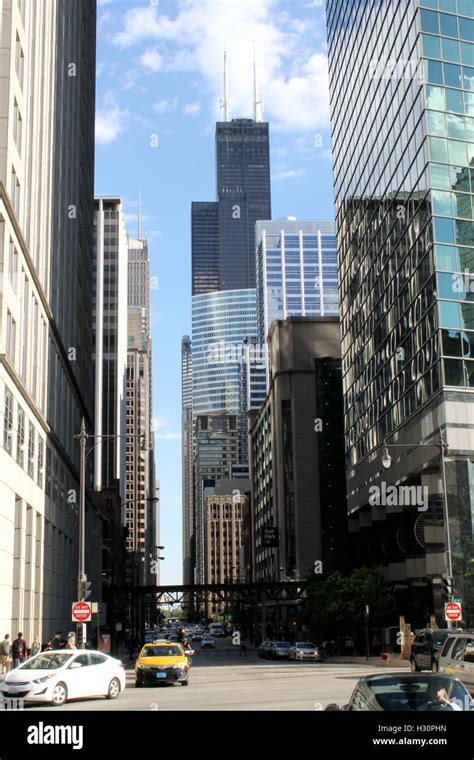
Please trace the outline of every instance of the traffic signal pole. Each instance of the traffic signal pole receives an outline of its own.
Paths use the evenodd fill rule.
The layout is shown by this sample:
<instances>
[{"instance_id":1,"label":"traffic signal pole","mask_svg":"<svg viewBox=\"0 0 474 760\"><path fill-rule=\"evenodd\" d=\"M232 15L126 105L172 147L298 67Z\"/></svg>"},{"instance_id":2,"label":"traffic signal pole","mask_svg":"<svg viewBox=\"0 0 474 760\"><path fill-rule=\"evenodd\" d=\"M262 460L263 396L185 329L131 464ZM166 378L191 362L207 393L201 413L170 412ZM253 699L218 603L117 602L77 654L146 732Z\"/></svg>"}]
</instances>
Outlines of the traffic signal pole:
<instances>
[{"instance_id":1,"label":"traffic signal pole","mask_svg":"<svg viewBox=\"0 0 474 760\"><path fill-rule=\"evenodd\" d=\"M87 435L85 425L85 421L83 417L81 425L81 430L79 435L80 449L80 489L79 512L79 547L78 570L78 588L77 601L84 601L85 591L85 583L87 579L85 573L85 475ZM78 623L78 648L85 648L86 638L86 623Z\"/></svg>"}]
</instances>

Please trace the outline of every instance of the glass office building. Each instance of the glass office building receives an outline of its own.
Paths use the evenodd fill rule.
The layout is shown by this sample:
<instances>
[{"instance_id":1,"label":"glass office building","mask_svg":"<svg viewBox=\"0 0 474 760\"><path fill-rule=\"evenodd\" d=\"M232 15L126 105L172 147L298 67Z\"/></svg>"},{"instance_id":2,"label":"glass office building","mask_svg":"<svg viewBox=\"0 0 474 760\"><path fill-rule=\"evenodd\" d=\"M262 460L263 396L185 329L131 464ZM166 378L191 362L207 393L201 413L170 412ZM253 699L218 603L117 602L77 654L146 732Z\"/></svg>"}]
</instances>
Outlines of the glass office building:
<instances>
[{"instance_id":1,"label":"glass office building","mask_svg":"<svg viewBox=\"0 0 474 760\"><path fill-rule=\"evenodd\" d=\"M255 224L258 219L271 219L269 124L251 119L233 119L216 123L216 190L217 200L213 202L193 202L192 207L192 291L194 295L220 290L255 288Z\"/></svg>"},{"instance_id":2,"label":"glass office building","mask_svg":"<svg viewBox=\"0 0 474 760\"><path fill-rule=\"evenodd\" d=\"M328 44L338 245L349 513L358 539L359 559L383 562L402 608L410 603L414 623L426 623L430 613L442 614L439 580L449 569L447 546L451 551L456 595L468 598L471 590L464 576L473 553L474 408L473 403L474 315L470 285L474 267L473 193L474 167L474 108L473 5L471 0L432 0L376 3L327 0ZM368 507L369 487L383 480L395 484L421 485L429 493L427 510ZM386 472L381 465L381 452L386 442L393 464ZM444 466L437 443L441 432L449 446ZM473 608L468 606L466 619L472 619Z\"/></svg>"},{"instance_id":3,"label":"glass office building","mask_svg":"<svg viewBox=\"0 0 474 760\"><path fill-rule=\"evenodd\" d=\"M272 321L293 316L339 316L335 222L331 221L302 221L289 217L270 221L258 221L256 225L256 257L258 333L261 341L265 343Z\"/></svg>"},{"instance_id":4,"label":"glass office building","mask_svg":"<svg viewBox=\"0 0 474 760\"><path fill-rule=\"evenodd\" d=\"M192 300L192 399L193 419L202 414L221 412L238 415L245 410L242 404L242 374L245 368L246 340L256 338L256 289L220 291L194 296Z\"/></svg>"}]
</instances>

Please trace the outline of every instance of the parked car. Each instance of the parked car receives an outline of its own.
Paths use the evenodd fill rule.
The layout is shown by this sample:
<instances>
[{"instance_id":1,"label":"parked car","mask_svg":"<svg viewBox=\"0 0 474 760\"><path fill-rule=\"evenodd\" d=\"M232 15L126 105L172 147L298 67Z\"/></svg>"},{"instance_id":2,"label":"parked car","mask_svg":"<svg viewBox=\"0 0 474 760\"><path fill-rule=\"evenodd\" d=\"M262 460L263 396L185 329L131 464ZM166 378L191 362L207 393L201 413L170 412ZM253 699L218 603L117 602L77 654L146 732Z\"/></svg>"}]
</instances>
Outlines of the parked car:
<instances>
[{"instance_id":1,"label":"parked car","mask_svg":"<svg viewBox=\"0 0 474 760\"><path fill-rule=\"evenodd\" d=\"M430 670L433 672L438 672L438 662L441 651L446 640L456 629L424 629L417 633L412 643L410 659L411 669L413 673L423 670Z\"/></svg>"},{"instance_id":2,"label":"parked car","mask_svg":"<svg viewBox=\"0 0 474 760\"><path fill-rule=\"evenodd\" d=\"M213 637L211 636L204 636L201 641L201 648L215 648L215 641Z\"/></svg>"},{"instance_id":3,"label":"parked car","mask_svg":"<svg viewBox=\"0 0 474 760\"><path fill-rule=\"evenodd\" d=\"M22 699L28 702L48 702L60 707L69 699L102 696L115 700L125 688L126 682L124 665L118 660L98 651L70 650L46 651L27 660L21 665L0 678L0 692L4 699Z\"/></svg>"},{"instance_id":4,"label":"parked car","mask_svg":"<svg viewBox=\"0 0 474 760\"><path fill-rule=\"evenodd\" d=\"M463 632L454 634L446 639L439 658L439 668L440 672L459 678L470 693L474 696L474 633L467 633Z\"/></svg>"},{"instance_id":5,"label":"parked car","mask_svg":"<svg viewBox=\"0 0 474 760\"><path fill-rule=\"evenodd\" d=\"M399 712L418 711L429 712L474 711L474 703L465 687L458 678L438 673L421 675L410 673L399 674L368 675L360 678L356 685L348 703L342 707L333 703L325 707L326 711L333 710L366 711L392 711Z\"/></svg>"},{"instance_id":6,"label":"parked car","mask_svg":"<svg viewBox=\"0 0 474 760\"><path fill-rule=\"evenodd\" d=\"M321 649L317 646L310 642L295 642L291 647L289 651L289 660L303 660L322 661L322 656Z\"/></svg>"},{"instance_id":7,"label":"parked car","mask_svg":"<svg viewBox=\"0 0 474 760\"><path fill-rule=\"evenodd\" d=\"M283 641L276 641L278 642L273 642L271 647L270 652L271 659L289 659L289 653L291 645L289 642Z\"/></svg>"},{"instance_id":8,"label":"parked car","mask_svg":"<svg viewBox=\"0 0 474 760\"><path fill-rule=\"evenodd\" d=\"M257 654L258 652L259 657L264 658L266 657L266 651L269 646L272 642L270 640L266 640L261 642L257 649Z\"/></svg>"}]
</instances>

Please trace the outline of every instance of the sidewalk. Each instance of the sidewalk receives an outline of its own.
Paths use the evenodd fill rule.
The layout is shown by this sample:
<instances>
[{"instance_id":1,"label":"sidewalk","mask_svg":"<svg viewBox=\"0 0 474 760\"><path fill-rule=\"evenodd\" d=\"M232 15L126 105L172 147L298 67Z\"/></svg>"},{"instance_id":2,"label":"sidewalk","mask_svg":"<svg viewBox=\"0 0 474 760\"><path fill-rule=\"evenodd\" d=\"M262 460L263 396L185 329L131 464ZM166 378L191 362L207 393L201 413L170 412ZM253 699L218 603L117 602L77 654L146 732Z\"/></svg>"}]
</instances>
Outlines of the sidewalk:
<instances>
[{"instance_id":1,"label":"sidewalk","mask_svg":"<svg viewBox=\"0 0 474 760\"><path fill-rule=\"evenodd\" d=\"M383 660L378 656L374 656L367 660L366 656L335 656L325 658L324 663L350 664L356 664L371 667L394 668L399 668L410 669L410 662L401 658L400 655L389 656L387 660Z\"/></svg>"}]
</instances>

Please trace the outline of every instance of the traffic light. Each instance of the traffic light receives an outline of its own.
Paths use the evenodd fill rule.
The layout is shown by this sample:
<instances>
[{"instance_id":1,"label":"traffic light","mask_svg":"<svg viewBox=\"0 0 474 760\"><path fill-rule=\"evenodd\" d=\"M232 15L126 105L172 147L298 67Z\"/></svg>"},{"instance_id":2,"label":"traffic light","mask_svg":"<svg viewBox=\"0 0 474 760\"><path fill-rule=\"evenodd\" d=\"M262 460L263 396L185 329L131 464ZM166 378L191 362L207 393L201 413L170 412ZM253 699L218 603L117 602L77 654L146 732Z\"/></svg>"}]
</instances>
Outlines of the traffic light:
<instances>
[{"instance_id":1,"label":"traffic light","mask_svg":"<svg viewBox=\"0 0 474 760\"><path fill-rule=\"evenodd\" d=\"M451 601L454 591L453 577L448 576L442 577L441 592L443 601L447 602Z\"/></svg>"},{"instance_id":2,"label":"traffic light","mask_svg":"<svg viewBox=\"0 0 474 760\"><path fill-rule=\"evenodd\" d=\"M92 582L88 581L86 581L84 585L84 601L85 601L91 596L92 592L91 588L92 586Z\"/></svg>"}]
</instances>

